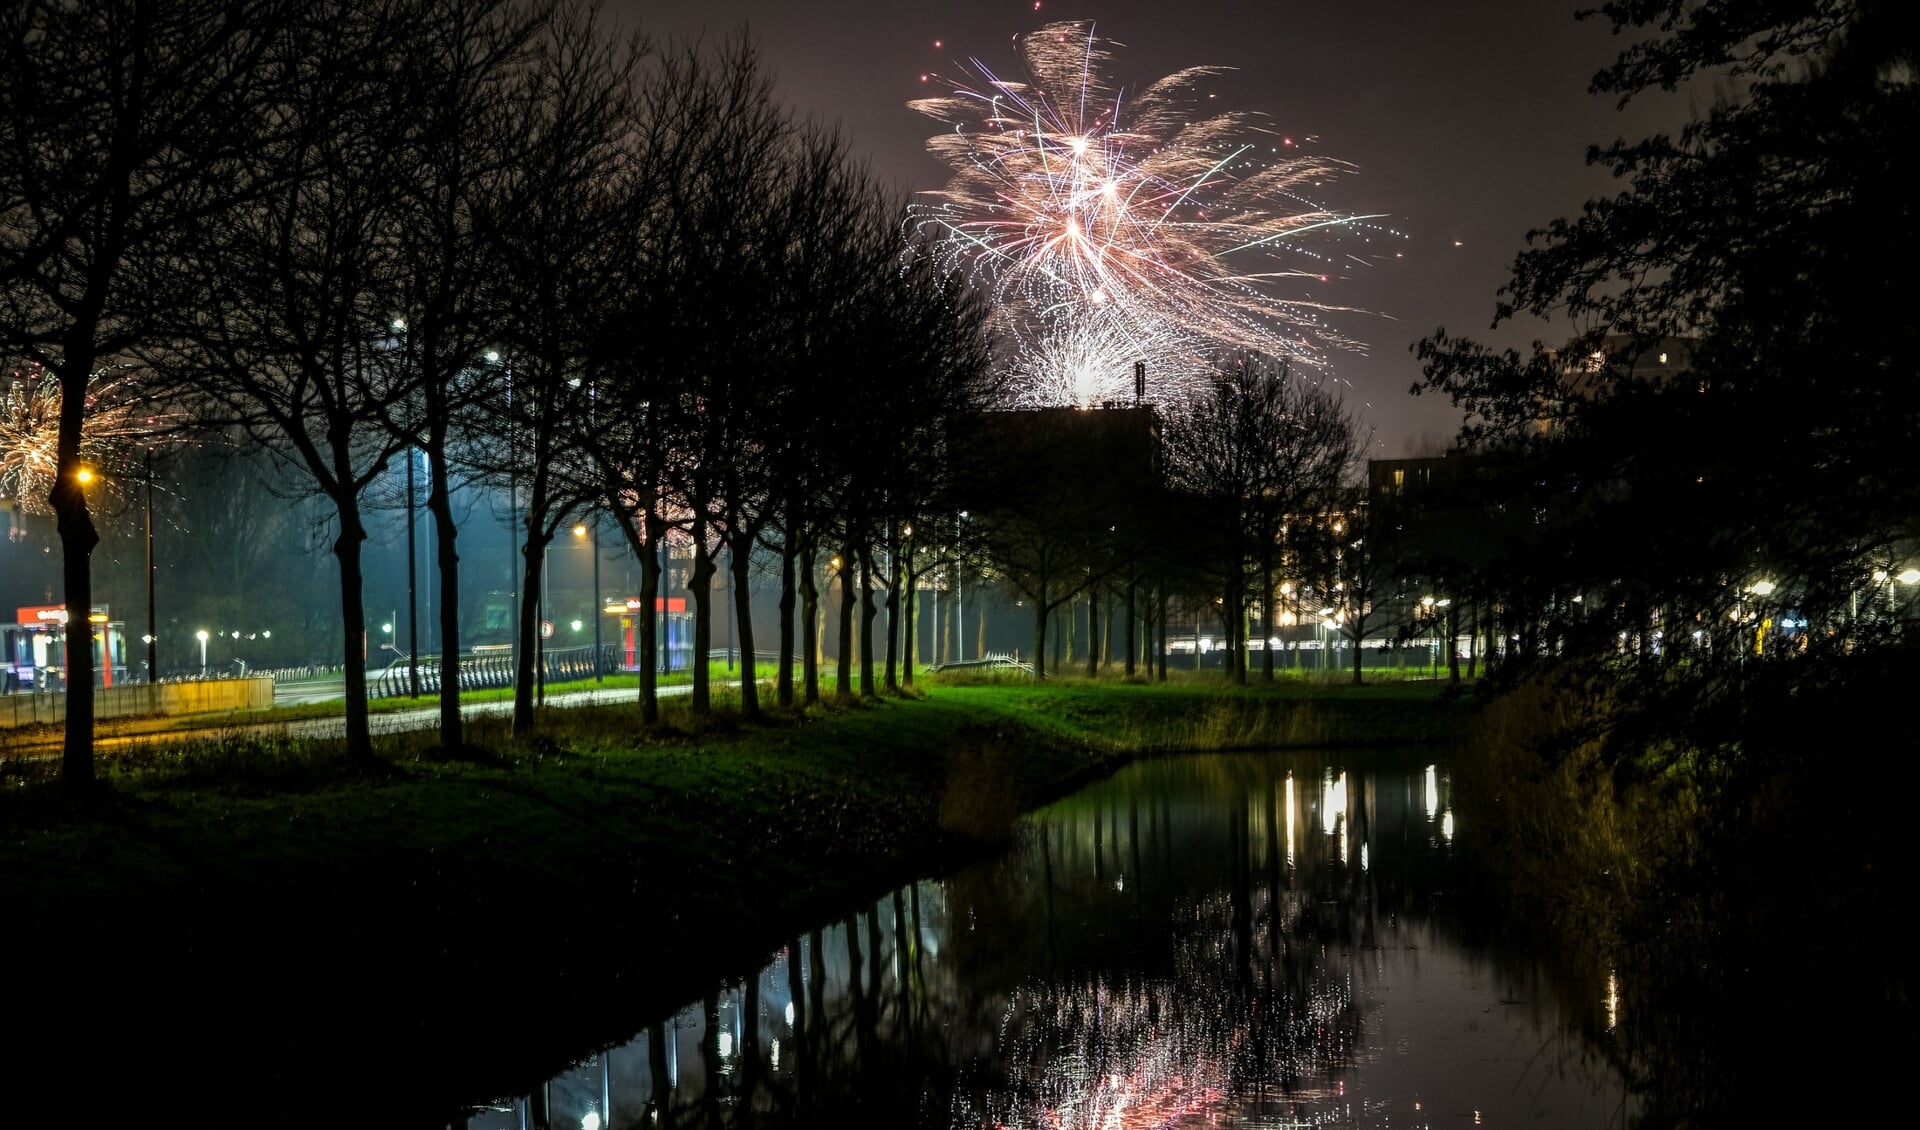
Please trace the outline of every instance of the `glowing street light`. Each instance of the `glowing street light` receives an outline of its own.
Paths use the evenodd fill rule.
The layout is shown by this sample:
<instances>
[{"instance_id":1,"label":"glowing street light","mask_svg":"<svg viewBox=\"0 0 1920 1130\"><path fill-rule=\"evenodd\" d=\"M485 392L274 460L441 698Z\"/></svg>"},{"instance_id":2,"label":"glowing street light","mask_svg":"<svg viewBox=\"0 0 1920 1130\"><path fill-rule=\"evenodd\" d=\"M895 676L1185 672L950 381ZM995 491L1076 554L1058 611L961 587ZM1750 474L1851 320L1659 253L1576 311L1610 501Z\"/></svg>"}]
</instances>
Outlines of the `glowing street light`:
<instances>
[{"instance_id":1,"label":"glowing street light","mask_svg":"<svg viewBox=\"0 0 1920 1130\"><path fill-rule=\"evenodd\" d=\"M1768 596L1775 592L1777 586L1769 580L1758 580L1748 587L1747 591L1762 598ZM1916 579L1920 579L1920 574L1916 574Z\"/></svg>"},{"instance_id":2,"label":"glowing street light","mask_svg":"<svg viewBox=\"0 0 1920 1130\"><path fill-rule=\"evenodd\" d=\"M207 643L211 634L203 628L194 633L200 645L202 673L204 678L207 667Z\"/></svg>"},{"instance_id":3,"label":"glowing street light","mask_svg":"<svg viewBox=\"0 0 1920 1130\"><path fill-rule=\"evenodd\" d=\"M1905 585L1913 585L1920 582L1920 568L1910 567L1895 576L1896 580Z\"/></svg>"},{"instance_id":4,"label":"glowing street light","mask_svg":"<svg viewBox=\"0 0 1920 1130\"><path fill-rule=\"evenodd\" d=\"M594 622L594 648L593 669L596 682L603 682L602 645L602 625L604 614L600 578L600 555L597 541L589 537L590 531L586 524L575 524L572 532L575 539L581 541L593 555L592 577L593 589L593 607L597 610ZM581 630L582 623L576 619L572 624L573 631Z\"/></svg>"}]
</instances>

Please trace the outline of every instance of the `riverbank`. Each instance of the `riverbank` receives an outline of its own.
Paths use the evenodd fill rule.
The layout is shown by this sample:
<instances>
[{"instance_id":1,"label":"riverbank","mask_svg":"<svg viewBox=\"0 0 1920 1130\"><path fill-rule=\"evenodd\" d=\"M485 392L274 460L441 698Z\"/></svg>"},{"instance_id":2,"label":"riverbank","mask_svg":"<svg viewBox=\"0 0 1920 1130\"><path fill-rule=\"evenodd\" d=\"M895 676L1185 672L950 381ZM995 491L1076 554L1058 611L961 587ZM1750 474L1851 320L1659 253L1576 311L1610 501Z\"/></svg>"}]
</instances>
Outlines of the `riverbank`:
<instances>
[{"instance_id":1,"label":"riverbank","mask_svg":"<svg viewBox=\"0 0 1920 1130\"><path fill-rule=\"evenodd\" d=\"M0 860L8 918L29 925L8 939L12 969L51 961L57 970L24 990L23 1029L45 1033L30 1069L44 1079L95 1072L74 1053L110 1029L143 1053L116 1071L114 1092L164 1084L207 1059L303 1122L350 1104L374 1104L396 1125L425 1119L581 1052L581 1038L624 1039L620 1024L671 1006L712 978L755 964L776 941L868 892L945 865L1003 834L1016 815L1142 753L1291 744L1402 744L1458 734L1471 710L1426 686L1255 689L1072 685L938 687L929 696L799 715L747 726L727 720L696 728L684 714L644 735L631 707L597 707L546 714L540 740L514 745L500 722L476 723L477 758L440 761L423 737L390 739L372 765L347 764L332 745L235 739L131 752L110 763L102 796L86 810L73 809L53 786L21 783L7 789ZM210 1018L205 1040L177 1035L191 1017Z\"/></svg>"}]
</instances>

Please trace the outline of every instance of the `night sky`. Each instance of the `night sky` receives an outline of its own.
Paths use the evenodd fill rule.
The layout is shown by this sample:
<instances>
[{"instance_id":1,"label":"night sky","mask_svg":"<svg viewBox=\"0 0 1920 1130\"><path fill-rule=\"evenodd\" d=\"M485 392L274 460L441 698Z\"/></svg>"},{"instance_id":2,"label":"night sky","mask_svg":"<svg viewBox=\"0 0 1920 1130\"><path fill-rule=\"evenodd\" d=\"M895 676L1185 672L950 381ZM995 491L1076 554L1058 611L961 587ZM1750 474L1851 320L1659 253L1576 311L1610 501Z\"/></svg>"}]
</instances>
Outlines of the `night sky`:
<instances>
[{"instance_id":1,"label":"night sky","mask_svg":"<svg viewBox=\"0 0 1920 1130\"><path fill-rule=\"evenodd\" d=\"M1221 107L1263 112L1277 130L1318 138L1313 151L1358 165L1358 172L1328 187L1323 201L1342 212L1383 212L1406 237L1398 261L1355 270L1326 297L1368 312L1337 316L1336 326L1369 346L1363 354L1335 354L1335 372L1376 430L1376 457L1436 449L1452 436L1459 418L1443 399L1406 394L1419 371L1407 347L1438 325L1508 344L1568 337L1567 328L1522 321L1487 336L1498 288L1527 230L1576 211L1584 200L1608 190L1609 177L1583 164L1586 145L1674 126L1685 97L1616 109L1611 99L1587 94L1588 79L1622 46L1602 20L1576 21L1564 0L1361 0L1311 4L1269 0L1048 0L1039 12L1030 0L939 0L931 2L744 0L614 0L614 10L658 36L723 36L746 25L762 46L784 98L801 112L841 124L880 174L903 190L925 190L945 182L945 166L924 153L924 140L939 127L905 105L930 91L919 79L924 71L951 73L970 55L1008 77L1016 77L1011 38L1053 20L1094 19L1099 34L1120 44L1111 73L1131 89L1185 66L1208 64L1237 68L1211 84Z\"/></svg>"}]
</instances>

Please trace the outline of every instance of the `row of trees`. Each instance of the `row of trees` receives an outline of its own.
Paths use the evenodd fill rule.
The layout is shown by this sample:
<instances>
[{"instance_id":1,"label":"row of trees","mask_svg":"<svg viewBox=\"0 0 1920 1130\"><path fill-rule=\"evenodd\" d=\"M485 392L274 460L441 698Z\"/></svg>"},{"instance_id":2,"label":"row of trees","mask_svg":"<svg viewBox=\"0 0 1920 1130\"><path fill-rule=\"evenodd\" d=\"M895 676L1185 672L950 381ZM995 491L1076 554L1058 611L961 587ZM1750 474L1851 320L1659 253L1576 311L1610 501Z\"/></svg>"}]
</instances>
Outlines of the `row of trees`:
<instances>
[{"instance_id":1,"label":"row of trees","mask_svg":"<svg viewBox=\"0 0 1920 1130\"><path fill-rule=\"evenodd\" d=\"M1671 737L1674 727L1698 723L1697 745L1769 744L1777 728L1751 728L1760 699L1834 690L1910 652L1914 621L1889 594L1920 551L1920 472L1911 438L1920 427L1920 336L1912 319L1886 315L1912 291L1903 265L1919 243L1920 41L1902 5L1878 0L1794 0L1773 4L1620 0L1601 9L1618 30L1654 30L1595 80L1595 91L1626 99L1700 75L1733 75L1740 85L1678 134L1618 143L1590 154L1626 186L1534 235L1503 294L1498 317L1561 315L1591 330L1567 348L1501 352L1442 332L1420 344L1425 390L1449 395L1468 412L1472 471L1458 476L1455 515L1482 536L1432 540L1433 565L1497 609L1527 668L1628 655L1629 700L1653 706L1635 716ZM1643 745L1644 729L1624 727L1630 749ZM1686 352L1685 373L1673 375L1672 349Z\"/></svg>"},{"instance_id":2,"label":"row of trees","mask_svg":"<svg viewBox=\"0 0 1920 1130\"><path fill-rule=\"evenodd\" d=\"M832 133L782 110L746 40L712 51L616 38L591 7L441 0L347 0L313 5L251 0L126 0L96 5L22 4L0 18L15 81L3 93L9 164L0 175L0 289L7 345L54 368L65 391L52 502L63 543L66 602L87 607L95 529L77 480L86 380L106 359L138 359L156 396L179 396L196 425L267 454L288 480L328 502L339 569L350 750L369 752L360 560L368 490L403 451L423 450L436 534L443 665L459 662L457 484L499 486L513 502L528 592L538 590L546 543L584 507L605 508L644 562L641 640L648 642L663 541L690 541L699 601L724 545L743 585L756 546L781 556L784 606L812 600L813 560L829 545L858 565L863 628L871 631L876 586L897 600L900 539L941 487L943 434L990 395L979 305L903 239L899 210ZM64 770L70 783L91 779L91 657L74 656ZM531 726L535 608L522 606L517 730ZM457 697L442 698L443 740L461 743ZM695 709L708 705L704 666L696 664ZM804 694L819 695L809 647ZM793 697L792 670L783 660L780 696ZM754 647L742 599L741 644ZM757 709L749 667L744 707Z\"/></svg>"},{"instance_id":3,"label":"row of trees","mask_svg":"<svg viewBox=\"0 0 1920 1130\"><path fill-rule=\"evenodd\" d=\"M1249 628L1272 640L1285 618L1332 616L1358 642L1381 629L1374 597L1384 584L1383 559L1368 542L1363 494L1354 484L1366 438L1357 420L1333 391L1290 374L1286 363L1248 354L1221 364L1207 393L1178 415L1163 417L1147 408L1045 409L998 414L960 446L991 455L965 464L963 497L972 507L961 547L1030 614L1035 672L1047 674L1049 638L1062 611L1084 600L1097 609L1112 597L1123 610L1128 638L1121 647L1101 647L1099 614L1088 619L1090 675L1103 651L1133 657L1137 638L1159 634L1157 653L1164 673L1167 628L1172 601L1199 609L1194 620L1221 623L1231 679L1246 682ZM1274 652L1264 648L1262 676L1274 678Z\"/></svg>"}]
</instances>

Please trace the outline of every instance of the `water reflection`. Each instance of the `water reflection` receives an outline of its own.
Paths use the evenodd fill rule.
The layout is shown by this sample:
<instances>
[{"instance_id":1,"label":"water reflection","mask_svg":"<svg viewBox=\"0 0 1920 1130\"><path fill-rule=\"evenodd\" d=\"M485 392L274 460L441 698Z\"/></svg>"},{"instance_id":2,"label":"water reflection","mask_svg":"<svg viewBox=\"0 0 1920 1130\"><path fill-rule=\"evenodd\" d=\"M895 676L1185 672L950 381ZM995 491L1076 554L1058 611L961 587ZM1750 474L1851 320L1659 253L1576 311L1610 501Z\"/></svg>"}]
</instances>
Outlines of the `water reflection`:
<instances>
[{"instance_id":1,"label":"water reflection","mask_svg":"<svg viewBox=\"0 0 1920 1130\"><path fill-rule=\"evenodd\" d=\"M555 1077L537 1092L472 1112L470 1127L544 1127L884 1125L937 1127L1408 1126L1534 1122L1567 1126L1622 1124L1627 1106L1616 1074L1580 1033L1614 1029L1618 994L1609 970L1604 1001L1587 986L1558 986L1530 961L1494 960L1465 946L1451 907L1456 881L1447 772L1439 765L1378 772L1306 755L1189 758L1136 766L1037 815L1005 856L943 880L918 882L786 943L765 967Z\"/></svg>"}]
</instances>

